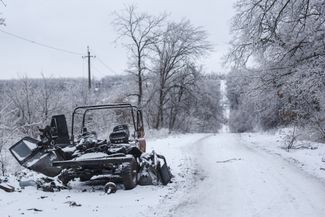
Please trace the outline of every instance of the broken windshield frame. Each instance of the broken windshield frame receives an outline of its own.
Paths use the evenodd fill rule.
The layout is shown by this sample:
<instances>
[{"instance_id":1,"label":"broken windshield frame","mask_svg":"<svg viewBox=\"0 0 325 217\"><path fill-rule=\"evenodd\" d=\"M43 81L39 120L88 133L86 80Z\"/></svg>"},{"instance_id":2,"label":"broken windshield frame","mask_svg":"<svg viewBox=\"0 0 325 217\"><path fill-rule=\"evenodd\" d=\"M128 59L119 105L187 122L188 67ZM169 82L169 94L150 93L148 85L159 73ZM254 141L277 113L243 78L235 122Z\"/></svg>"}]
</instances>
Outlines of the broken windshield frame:
<instances>
[{"instance_id":1,"label":"broken windshield frame","mask_svg":"<svg viewBox=\"0 0 325 217\"><path fill-rule=\"evenodd\" d=\"M74 140L74 128L75 118L75 114L81 114L76 112L79 110L84 110L83 115L82 124L82 128L84 128L85 124L85 119L87 112L95 110L112 109L121 109L130 108L131 115L133 123L133 126L136 132L138 132L140 128L143 124L141 110L138 109L138 107L132 105L127 103L122 103L118 104L109 104L90 106L80 106L75 108L72 115L71 137L71 139L70 139L73 144ZM136 113L137 117L135 121L135 119L134 110L136 110Z\"/></svg>"}]
</instances>

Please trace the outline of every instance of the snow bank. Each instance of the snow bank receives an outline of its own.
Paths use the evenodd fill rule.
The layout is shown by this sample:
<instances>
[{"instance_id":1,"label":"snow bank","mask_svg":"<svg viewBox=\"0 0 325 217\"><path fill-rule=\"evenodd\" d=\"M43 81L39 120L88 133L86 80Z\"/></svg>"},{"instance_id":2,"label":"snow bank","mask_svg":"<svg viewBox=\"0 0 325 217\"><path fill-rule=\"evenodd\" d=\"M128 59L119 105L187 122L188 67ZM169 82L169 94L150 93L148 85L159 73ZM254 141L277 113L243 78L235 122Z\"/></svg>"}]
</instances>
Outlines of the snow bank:
<instances>
[{"instance_id":1,"label":"snow bank","mask_svg":"<svg viewBox=\"0 0 325 217\"><path fill-rule=\"evenodd\" d=\"M249 133L241 134L241 139L245 141L247 145L248 145L254 148L261 149L269 153L274 154L280 156L287 161L295 165L303 170L309 174L318 178L325 182L325 162L323 162L325 155L325 144L319 143L303 140L299 140L294 143L294 147L288 151L286 147L287 145L287 141L286 136L288 133L288 128L283 131L277 131L272 133L268 132L262 133Z\"/></svg>"}]
</instances>

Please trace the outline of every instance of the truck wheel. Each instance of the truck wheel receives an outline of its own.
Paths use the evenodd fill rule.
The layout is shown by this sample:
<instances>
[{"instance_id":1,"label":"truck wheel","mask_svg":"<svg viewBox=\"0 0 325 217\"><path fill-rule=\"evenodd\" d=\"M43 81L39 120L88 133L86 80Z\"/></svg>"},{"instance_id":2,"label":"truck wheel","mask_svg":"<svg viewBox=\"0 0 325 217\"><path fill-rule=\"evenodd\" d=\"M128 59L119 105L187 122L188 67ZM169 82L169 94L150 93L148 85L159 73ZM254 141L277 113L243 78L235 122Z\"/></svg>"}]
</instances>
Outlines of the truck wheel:
<instances>
[{"instance_id":1,"label":"truck wheel","mask_svg":"<svg viewBox=\"0 0 325 217\"><path fill-rule=\"evenodd\" d=\"M109 194L114 193L117 191L117 187L115 183L111 182L109 182L105 184L104 189L105 193Z\"/></svg>"},{"instance_id":2,"label":"truck wheel","mask_svg":"<svg viewBox=\"0 0 325 217\"><path fill-rule=\"evenodd\" d=\"M125 189L126 190L130 190L136 187L138 179L137 181L137 163L134 158L130 163L130 164L125 167L123 171L122 178Z\"/></svg>"}]
</instances>

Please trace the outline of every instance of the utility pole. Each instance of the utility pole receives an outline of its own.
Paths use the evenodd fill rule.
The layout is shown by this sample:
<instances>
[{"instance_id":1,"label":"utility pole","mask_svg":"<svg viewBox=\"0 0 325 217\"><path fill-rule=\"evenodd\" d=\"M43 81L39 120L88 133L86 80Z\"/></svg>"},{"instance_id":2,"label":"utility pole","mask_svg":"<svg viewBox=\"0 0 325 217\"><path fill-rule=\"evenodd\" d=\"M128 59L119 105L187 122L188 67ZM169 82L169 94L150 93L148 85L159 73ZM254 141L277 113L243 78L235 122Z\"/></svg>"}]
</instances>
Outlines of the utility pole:
<instances>
[{"instance_id":1,"label":"utility pole","mask_svg":"<svg viewBox=\"0 0 325 217\"><path fill-rule=\"evenodd\" d=\"M89 46L87 46L87 56L83 56L82 58L87 58L88 60L88 88L90 91L91 87L91 63L90 58L94 58L97 56L91 56L90 53Z\"/></svg>"}]
</instances>

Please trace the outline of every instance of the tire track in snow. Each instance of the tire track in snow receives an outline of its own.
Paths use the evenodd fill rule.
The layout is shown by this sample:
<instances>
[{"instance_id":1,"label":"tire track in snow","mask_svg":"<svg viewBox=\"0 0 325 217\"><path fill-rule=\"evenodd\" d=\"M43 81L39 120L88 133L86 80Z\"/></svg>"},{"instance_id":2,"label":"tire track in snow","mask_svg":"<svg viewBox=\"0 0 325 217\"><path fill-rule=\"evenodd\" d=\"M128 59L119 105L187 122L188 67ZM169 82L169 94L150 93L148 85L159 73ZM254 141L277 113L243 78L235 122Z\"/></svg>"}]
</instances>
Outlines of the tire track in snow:
<instances>
[{"instance_id":1,"label":"tire track in snow","mask_svg":"<svg viewBox=\"0 0 325 217\"><path fill-rule=\"evenodd\" d=\"M191 163L185 168L185 170L190 169L190 173L188 173L187 182L184 187L185 187L184 191L180 194L181 200L168 209L168 214L164 216L175 216L175 213L179 210L181 210L187 207L197 203L196 198L191 197L190 195L192 194L193 190L200 188L200 184L204 181L208 174L204 173L204 172L198 156L204 156L200 147L200 146L204 144L206 140L207 140L213 136L213 134L207 134L202 138L201 138L189 145L189 147L184 146L183 149L184 153L190 154L188 158Z\"/></svg>"},{"instance_id":2,"label":"tire track in snow","mask_svg":"<svg viewBox=\"0 0 325 217\"><path fill-rule=\"evenodd\" d=\"M180 147L178 147L179 155L177 160L179 163L177 166L178 173L173 175L175 175L174 182L168 185L167 187L170 186L170 190L168 194L164 196L160 202L160 205L156 207L151 207L145 212L138 216L148 217L155 216L163 217L161 216L174 216L175 209L179 209L182 207L186 207L196 202L190 200L192 199L185 196L190 195L192 190L196 188L199 183L205 179L205 175L201 173L199 168L200 164L198 163L196 155L201 155L201 151L198 150L200 145L206 140L213 136L213 134L198 134L197 138L195 138L194 142L180 144ZM175 170L175 165L170 165L173 173ZM166 158L170 161L168 154L166 154Z\"/></svg>"},{"instance_id":3,"label":"tire track in snow","mask_svg":"<svg viewBox=\"0 0 325 217\"><path fill-rule=\"evenodd\" d=\"M264 152L248 147L243 143L238 134L220 134L215 136L211 136L191 145L190 152L193 164L198 172L194 173L191 180L186 184L187 188L183 191L177 192L178 196L175 200L163 201L165 204L157 210L157 216L196 217L212 216L243 217L258 217L262 216L273 217L283 216L290 217L307 217L305 216L321 217L325 216L325 188L323 184L305 174L285 161L281 159ZM239 161L227 161L230 159L243 159Z\"/></svg>"}]
</instances>

